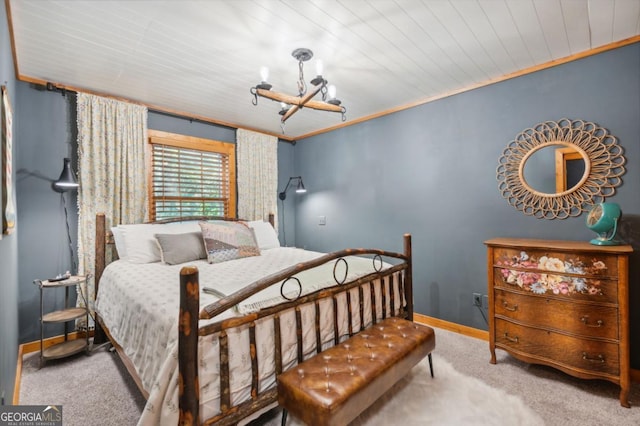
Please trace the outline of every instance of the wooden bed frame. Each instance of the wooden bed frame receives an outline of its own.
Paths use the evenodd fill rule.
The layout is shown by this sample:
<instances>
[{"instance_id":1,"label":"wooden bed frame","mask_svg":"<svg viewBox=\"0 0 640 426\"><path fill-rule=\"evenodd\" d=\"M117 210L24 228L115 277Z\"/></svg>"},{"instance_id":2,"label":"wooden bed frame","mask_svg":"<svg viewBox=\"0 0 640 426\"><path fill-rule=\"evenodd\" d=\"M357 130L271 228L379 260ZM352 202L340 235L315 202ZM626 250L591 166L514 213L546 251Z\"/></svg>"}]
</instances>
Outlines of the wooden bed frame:
<instances>
[{"instance_id":1,"label":"wooden bed frame","mask_svg":"<svg viewBox=\"0 0 640 426\"><path fill-rule=\"evenodd\" d=\"M300 306L315 304L315 325L316 353L322 352L320 329L320 300L333 300L334 345L346 337L340 336L338 330L337 299L339 295L346 295L348 330L349 337L365 329L365 318L382 319L396 316L413 321L412 266L411 235L404 234L404 254L375 249L349 249L333 252L307 262L301 263L259 280L237 292L200 309L198 271L194 266L184 266L180 273L180 299L178 353L180 390L179 399L179 425L213 424L220 425L235 424L239 421L272 405L277 402L277 389L259 390L255 321L269 316L274 321L275 345L275 370L277 376L283 372L283 362L281 348L280 315L283 311L295 309L297 350L297 363L303 362L302 319ZM333 261L335 285L278 305L240 316L200 326L199 319L211 319L260 291L274 285L279 285L290 278L302 285L294 276L301 272ZM220 413L209 419L200 420L200 411L198 376L198 337L217 333L220 349ZM251 399L236 405L231 404L229 365L228 361L229 347L227 336L229 330L240 327L248 328L252 374ZM96 227L95 292L97 296L99 282L107 262L109 249L115 252L113 242L107 229L104 214L97 214ZM348 283L336 276L336 265L347 262L342 258L353 255L371 255L375 271ZM105 337L109 338L145 397L149 395L143 388L133 365L119 345L113 340L101 319L96 313L96 327L94 344L106 341ZM381 279L383 284L380 289L382 312L376 312L376 295L373 284ZM371 294L371 312L365 313L363 295L366 290ZM381 271L382 258L394 259L392 267ZM360 303L352 302L351 291L358 291ZM393 288L398 290L402 300L395 300ZM353 326L356 315L360 320L358 330ZM170 221L192 220L195 218L181 218Z\"/></svg>"}]
</instances>

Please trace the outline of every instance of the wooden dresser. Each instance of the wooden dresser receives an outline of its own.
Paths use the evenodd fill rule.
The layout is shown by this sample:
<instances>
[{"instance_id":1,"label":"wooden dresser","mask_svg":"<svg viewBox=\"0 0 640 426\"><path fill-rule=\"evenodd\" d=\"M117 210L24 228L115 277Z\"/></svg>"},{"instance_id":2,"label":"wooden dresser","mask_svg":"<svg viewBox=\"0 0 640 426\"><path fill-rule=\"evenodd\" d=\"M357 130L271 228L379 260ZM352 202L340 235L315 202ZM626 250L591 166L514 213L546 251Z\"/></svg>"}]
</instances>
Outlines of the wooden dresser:
<instances>
[{"instance_id":1,"label":"wooden dresser","mask_svg":"<svg viewBox=\"0 0 640 426\"><path fill-rule=\"evenodd\" d=\"M595 246L587 242L498 238L484 241L488 248L489 327L491 363L496 364L495 348L501 348L522 361L555 367L570 375L586 379L603 379L618 384L621 389L619 398L621 406L630 407L628 397L630 385L628 291L628 259L632 249L630 245L608 246Z\"/></svg>"}]
</instances>

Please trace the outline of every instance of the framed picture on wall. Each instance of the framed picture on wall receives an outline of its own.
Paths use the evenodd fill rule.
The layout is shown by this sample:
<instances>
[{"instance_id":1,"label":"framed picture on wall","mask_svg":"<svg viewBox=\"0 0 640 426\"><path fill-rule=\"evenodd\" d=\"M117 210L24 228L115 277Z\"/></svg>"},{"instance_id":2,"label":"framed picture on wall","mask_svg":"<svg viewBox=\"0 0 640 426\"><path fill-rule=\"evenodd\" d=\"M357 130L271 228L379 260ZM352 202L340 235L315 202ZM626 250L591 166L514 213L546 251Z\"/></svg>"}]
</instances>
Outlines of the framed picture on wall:
<instances>
[{"instance_id":1,"label":"framed picture on wall","mask_svg":"<svg viewBox=\"0 0 640 426\"><path fill-rule=\"evenodd\" d=\"M16 213L15 202L13 193L12 170L12 111L8 94L7 88L4 84L1 88L2 102L1 108L2 108L1 118L2 124L2 186L2 226L3 234L11 234L15 228L16 218Z\"/></svg>"}]
</instances>

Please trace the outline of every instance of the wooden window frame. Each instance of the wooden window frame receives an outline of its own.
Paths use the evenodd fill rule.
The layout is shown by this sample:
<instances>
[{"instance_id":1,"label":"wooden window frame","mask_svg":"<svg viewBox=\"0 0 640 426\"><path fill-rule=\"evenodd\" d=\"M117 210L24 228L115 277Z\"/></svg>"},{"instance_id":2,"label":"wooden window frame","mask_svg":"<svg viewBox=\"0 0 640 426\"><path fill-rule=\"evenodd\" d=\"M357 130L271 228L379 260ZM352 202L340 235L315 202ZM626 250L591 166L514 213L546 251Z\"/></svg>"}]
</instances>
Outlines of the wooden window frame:
<instances>
[{"instance_id":1,"label":"wooden window frame","mask_svg":"<svg viewBox=\"0 0 640 426\"><path fill-rule=\"evenodd\" d=\"M150 220L156 220L155 213L155 200L153 194L153 144L161 144L181 148L218 153L228 156L229 178L229 185L228 192L229 196L227 217L236 218L237 195L236 160L236 147L234 143L213 140L155 130L148 130L147 158L147 179L149 183L148 188L149 210Z\"/></svg>"},{"instance_id":2,"label":"wooden window frame","mask_svg":"<svg viewBox=\"0 0 640 426\"><path fill-rule=\"evenodd\" d=\"M559 148L555 150L555 171L556 193L560 193L568 190L574 187L577 183L568 188L567 177L568 177L567 166L568 161L581 160L585 160L581 154L572 147L567 147L563 148Z\"/></svg>"}]
</instances>

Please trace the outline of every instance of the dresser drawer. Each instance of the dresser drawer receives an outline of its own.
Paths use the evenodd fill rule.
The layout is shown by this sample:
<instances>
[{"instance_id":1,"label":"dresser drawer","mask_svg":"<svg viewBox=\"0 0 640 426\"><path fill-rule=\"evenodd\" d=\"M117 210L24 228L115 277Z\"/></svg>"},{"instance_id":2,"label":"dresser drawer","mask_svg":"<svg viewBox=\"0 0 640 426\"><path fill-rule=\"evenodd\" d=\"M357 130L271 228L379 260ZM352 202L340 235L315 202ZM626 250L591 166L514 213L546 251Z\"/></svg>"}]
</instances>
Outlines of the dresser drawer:
<instances>
[{"instance_id":1,"label":"dresser drawer","mask_svg":"<svg viewBox=\"0 0 640 426\"><path fill-rule=\"evenodd\" d=\"M555 273L542 273L538 271L495 267L493 276L494 280L493 284L495 288L502 288L520 291L524 293L543 295L547 294L568 300L580 300L601 303L618 304L618 282L612 279L585 277Z\"/></svg>"},{"instance_id":2,"label":"dresser drawer","mask_svg":"<svg viewBox=\"0 0 640 426\"><path fill-rule=\"evenodd\" d=\"M618 316L618 311L616 307L576 303L527 294L519 294L496 289L494 293L495 299L495 315L531 325L558 330L563 330L569 333L585 337L605 338L615 340L619 339Z\"/></svg>"},{"instance_id":3,"label":"dresser drawer","mask_svg":"<svg viewBox=\"0 0 640 426\"><path fill-rule=\"evenodd\" d=\"M549 331L518 325L499 318L495 318L495 341L496 345L521 354L541 358L552 364L558 364L570 368L613 375L619 375L619 351L618 344L572 337Z\"/></svg>"},{"instance_id":4,"label":"dresser drawer","mask_svg":"<svg viewBox=\"0 0 640 426\"><path fill-rule=\"evenodd\" d=\"M494 251L494 265L501 267L514 267L528 269L544 273L564 273L600 277L617 277L618 271L617 256L613 254L599 253L568 253L549 250L531 249L524 248L520 249L496 247Z\"/></svg>"}]
</instances>

